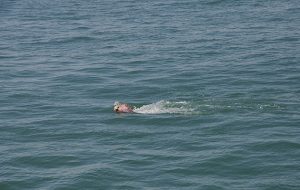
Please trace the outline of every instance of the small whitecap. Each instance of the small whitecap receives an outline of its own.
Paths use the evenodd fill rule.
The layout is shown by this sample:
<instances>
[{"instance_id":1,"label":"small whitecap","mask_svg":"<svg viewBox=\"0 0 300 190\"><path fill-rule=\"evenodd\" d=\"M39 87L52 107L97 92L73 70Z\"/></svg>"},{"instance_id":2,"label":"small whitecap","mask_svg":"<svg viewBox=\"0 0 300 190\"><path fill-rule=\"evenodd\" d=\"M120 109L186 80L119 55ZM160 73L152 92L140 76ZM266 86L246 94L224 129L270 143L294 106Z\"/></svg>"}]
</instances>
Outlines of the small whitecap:
<instances>
[{"instance_id":1,"label":"small whitecap","mask_svg":"<svg viewBox=\"0 0 300 190\"><path fill-rule=\"evenodd\" d=\"M137 113L148 114L159 114L166 113L181 114L190 113L193 111L192 109L185 106L182 106L182 104L188 104L188 103L184 101L178 102L174 102L162 100L155 103L150 104L141 106L141 107L133 109L135 110L133 111ZM179 104L181 105L178 105Z\"/></svg>"}]
</instances>

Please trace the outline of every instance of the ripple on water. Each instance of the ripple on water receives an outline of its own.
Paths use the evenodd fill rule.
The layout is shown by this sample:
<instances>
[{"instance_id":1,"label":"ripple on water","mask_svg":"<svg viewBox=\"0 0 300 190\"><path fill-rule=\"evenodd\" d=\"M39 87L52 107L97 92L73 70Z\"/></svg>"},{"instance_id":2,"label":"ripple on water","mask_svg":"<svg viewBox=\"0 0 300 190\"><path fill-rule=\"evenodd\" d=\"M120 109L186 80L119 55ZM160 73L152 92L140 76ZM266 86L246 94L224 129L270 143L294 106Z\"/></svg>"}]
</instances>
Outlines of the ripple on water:
<instances>
[{"instance_id":1,"label":"ripple on water","mask_svg":"<svg viewBox=\"0 0 300 190\"><path fill-rule=\"evenodd\" d=\"M199 189L299 189L299 99L299 10L298 1L191 1L187 2L171 1L89 1L85 2L63 1L12 1L2 0L0 4L0 101L0 189ZM125 102L135 107L135 114L117 114L112 111L114 101Z\"/></svg>"}]
</instances>

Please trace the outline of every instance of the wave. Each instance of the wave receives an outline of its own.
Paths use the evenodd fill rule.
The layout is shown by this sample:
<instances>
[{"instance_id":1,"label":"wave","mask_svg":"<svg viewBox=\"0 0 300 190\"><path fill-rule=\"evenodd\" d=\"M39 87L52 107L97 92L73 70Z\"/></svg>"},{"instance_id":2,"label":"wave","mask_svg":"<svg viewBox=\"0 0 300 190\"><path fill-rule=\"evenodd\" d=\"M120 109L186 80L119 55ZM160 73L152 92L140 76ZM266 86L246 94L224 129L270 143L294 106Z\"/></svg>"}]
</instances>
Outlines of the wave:
<instances>
[{"instance_id":1,"label":"wave","mask_svg":"<svg viewBox=\"0 0 300 190\"><path fill-rule=\"evenodd\" d=\"M182 114L186 114L193 113L194 109L192 108L188 102L184 101L173 102L169 101L162 100L155 103L144 105L138 108L134 107L134 112L144 114L156 114L169 113Z\"/></svg>"},{"instance_id":2,"label":"wave","mask_svg":"<svg viewBox=\"0 0 300 190\"><path fill-rule=\"evenodd\" d=\"M182 101L172 101L162 100L157 102L145 105L138 107L134 107L133 111L136 113L145 114L202 114L210 114L222 112L239 111L253 112L262 111L270 111L279 110L283 108L276 104L270 104L266 103L266 104L257 103L251 102L253 103L238 103L230 102L232 103L226 102L204 102Z\"/></svg>"}]
</instances>

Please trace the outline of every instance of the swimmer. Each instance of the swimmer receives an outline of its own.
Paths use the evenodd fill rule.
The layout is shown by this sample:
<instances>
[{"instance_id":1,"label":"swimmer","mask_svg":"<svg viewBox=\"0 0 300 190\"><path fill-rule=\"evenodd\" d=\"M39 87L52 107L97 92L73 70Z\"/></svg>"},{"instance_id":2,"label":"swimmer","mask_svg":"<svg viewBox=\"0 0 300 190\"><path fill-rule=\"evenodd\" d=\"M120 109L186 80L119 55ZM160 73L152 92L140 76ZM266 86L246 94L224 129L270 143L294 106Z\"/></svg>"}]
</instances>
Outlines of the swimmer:
<instances>
[{"instance_id":1,"label":"swimmer","mask_svg":"<svg viewBox=\"0 0 300 190\"><path fill-rule=\"evenodd\" d=\"M118 102L115 102L114 105L114 111L117 113L133 113L133 108L132 108L127 104L122 103Z\"/></svg>"}]
</instances>

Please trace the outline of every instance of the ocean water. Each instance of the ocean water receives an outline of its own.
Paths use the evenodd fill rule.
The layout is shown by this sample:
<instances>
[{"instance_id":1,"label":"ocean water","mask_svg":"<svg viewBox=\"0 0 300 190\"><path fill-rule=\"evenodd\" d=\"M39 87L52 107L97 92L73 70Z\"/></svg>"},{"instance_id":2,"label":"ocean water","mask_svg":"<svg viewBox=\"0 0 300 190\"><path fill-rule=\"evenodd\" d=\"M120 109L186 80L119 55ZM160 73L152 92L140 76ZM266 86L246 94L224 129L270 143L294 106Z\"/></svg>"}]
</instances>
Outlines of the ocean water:
<instances>
[{"instance_id":1,"label":"ocean water","mask_svg":"<svg viewBox=\"0 0 300 190\"><path fill-rule=\"evenodd\" d=\"M0 190L41 189L221 189L269 189L300 189L300 4L298 0L247 0L243 1L225 0L157 0L151 1L139 0L63 0L0 0ZM135 107L135 114L117 114L112 111L114 101L125 102Z\"/></svg>"}]
</instances>

